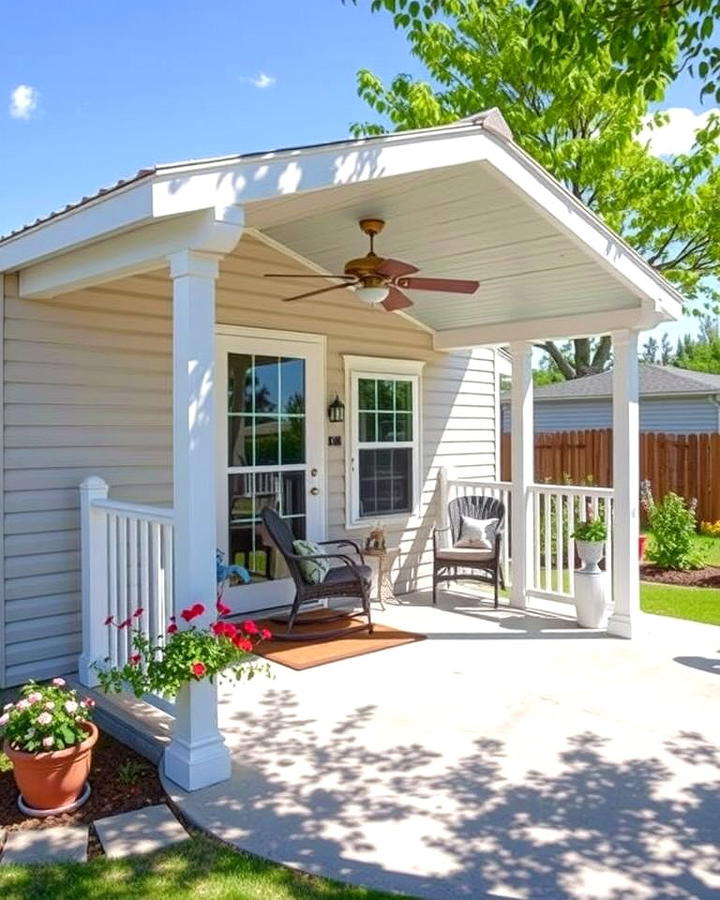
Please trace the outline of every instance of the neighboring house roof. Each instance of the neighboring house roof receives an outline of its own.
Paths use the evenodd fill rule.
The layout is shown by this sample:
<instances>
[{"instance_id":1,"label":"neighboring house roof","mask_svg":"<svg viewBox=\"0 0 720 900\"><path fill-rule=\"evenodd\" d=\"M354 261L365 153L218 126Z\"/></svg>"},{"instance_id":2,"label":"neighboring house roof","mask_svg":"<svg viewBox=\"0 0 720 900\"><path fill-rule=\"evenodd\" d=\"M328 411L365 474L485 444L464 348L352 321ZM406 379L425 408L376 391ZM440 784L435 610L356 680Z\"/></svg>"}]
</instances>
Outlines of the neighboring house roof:
<instances>
[{"instance_id":1,"label":"neighboring house roof","mask_svg":"<svg viewBox=\"0 0 720 900\"><path fill-rule=\"evenodd\" d=\"M639 391L641 396L663 396L697 394L720 394L720 375L682 369L676 367L647 364L641 364L639 368ZM612 397L612 371L607 371L599 374L538 387L534 391L534 401L580 400ZM504 391L500 397L503 402L510 400L510 391Z\"/></svg>"}]
</instances>

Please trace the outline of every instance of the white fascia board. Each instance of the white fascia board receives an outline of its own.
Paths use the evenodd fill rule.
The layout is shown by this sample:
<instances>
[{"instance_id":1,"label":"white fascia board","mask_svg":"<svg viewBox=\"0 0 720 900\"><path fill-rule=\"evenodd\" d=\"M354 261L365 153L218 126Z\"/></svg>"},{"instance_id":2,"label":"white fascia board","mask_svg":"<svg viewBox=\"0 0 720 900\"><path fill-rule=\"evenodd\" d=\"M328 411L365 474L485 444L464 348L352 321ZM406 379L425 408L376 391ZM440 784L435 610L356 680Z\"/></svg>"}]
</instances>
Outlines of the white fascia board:
<instances>
[{"instance_id":1,"label":"white fascia board","mask_svg":"<svg viewBox=\"0 0 720 900\"><path fill-rule=\"evenodd\" d=\"M396 135L386 140L292 151L221 164L202 171L186 168L176 171L160 172L153 182L153 211L156 217L186 212L203 204L207 206L208 197L214 197L215 206L243 204L287 195L320 190L373 180L475 162L484 158L484 135L478 128L450 128L446 131Z\"/></svg>"},{"instance_id":2,"label":"white fascia board","mask_svg":"<svg viewBox=\"0 0 720 900\"><path fill-rule=\"evenodd\" d=\"M517 341L533 342L594 336L622 329L643 330L667 320L654 311L642 306L627 309L611 310L579 315L517 320L485 325L478 325L437 331L434 337L434 349L444 351L483 346L496 347Z\"/></svg>"},{"instance_id":3,"label":"white fascia board","mask_svg":"<svg viewBox=\"0 0 720 900\"><path fill-rule=\"evenodd\" d=\"M156 269L166 264L170 255L187 250L218 256L230 252L238 242L242 233L242 211L236 208L224 210L224 219L217 219L213 210L204 210L147 225L22 269L19 274L20 296L30 299L47 298L111 280Z\"/></svg>"},{"instance_id":4,"label":"white fascia board","mask_svg":"<svg viewBox=\"0 0 720 900\"><path fill-rule=\"evenodd\" d=\"M152 192L149 180L104 195L28 230L9 237L0 244L0 272L16 270L30 263L56 255L74 247L94 241L152 220Z\"/></svg>"}]
</instances>

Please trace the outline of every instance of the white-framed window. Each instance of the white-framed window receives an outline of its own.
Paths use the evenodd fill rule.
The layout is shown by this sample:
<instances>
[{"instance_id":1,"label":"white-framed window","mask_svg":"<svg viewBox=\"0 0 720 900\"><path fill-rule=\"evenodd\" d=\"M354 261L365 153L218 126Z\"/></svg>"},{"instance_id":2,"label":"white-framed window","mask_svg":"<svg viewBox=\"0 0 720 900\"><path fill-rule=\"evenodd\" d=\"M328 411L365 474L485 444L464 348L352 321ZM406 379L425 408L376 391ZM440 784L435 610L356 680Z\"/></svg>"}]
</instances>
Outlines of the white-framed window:
<instances>
[{"instance_id":1,"label":"white-framed window","mask_svg":"<svg viewBox=\"0 0 720 900\"><path fill-rule=\"evenodd\" d=\"M417 512L420 490L421 442L422 431L421 412L421 373L424 363L420 361L345 356L348 434L347 453L347 526L352 527L390 518L406 519Z\"/></svg>"}]
</instances>

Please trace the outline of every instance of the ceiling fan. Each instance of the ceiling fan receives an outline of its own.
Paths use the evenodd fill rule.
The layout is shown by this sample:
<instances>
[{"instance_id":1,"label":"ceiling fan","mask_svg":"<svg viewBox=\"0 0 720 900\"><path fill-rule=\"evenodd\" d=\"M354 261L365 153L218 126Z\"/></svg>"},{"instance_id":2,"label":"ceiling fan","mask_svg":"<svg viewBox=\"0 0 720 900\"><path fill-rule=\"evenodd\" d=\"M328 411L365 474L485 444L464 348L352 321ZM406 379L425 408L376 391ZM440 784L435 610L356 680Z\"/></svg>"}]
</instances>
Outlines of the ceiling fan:
<instances>
[{"instance_id":1,"label":"ceiling fan","mask_svg":"<svg viewBox=\"0 0 720 900\"><path fill-rule=\"evenodd\" d=\"M370 250L364 257L350 260L346 263L343 275L296 275L268 273L264 277L283 278L331 278L340 279L341 283L285 298L286 301L302 300L342 288L352 287L360 298L372 304L381 304L388 312L410 307L414 304L400 289L467 294L472 294L479 288L479 282L470 280L418 277L412 277L419 269L415 266L398 260L377 256L374 251L374 237L384 229L385 221L378 219L363 219L358 222L361 231L370 238Z\"/></svg>"}]
</instances>

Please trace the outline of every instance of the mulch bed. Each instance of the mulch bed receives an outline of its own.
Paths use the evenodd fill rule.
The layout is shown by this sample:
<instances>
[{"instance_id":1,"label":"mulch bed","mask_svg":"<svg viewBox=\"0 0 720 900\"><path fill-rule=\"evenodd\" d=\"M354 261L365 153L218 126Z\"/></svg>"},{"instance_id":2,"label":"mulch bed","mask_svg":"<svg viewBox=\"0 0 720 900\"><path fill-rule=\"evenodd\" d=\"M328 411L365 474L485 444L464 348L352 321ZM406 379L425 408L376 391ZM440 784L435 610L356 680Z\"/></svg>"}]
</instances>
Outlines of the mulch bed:
<instances>
[{"instance_id":1,"label":"mulch bed","mask_svg":"<svg viewBox=\"0 0 720 900\"><path fill-rule=\"evenodd\" d=\"M645 564L641 566L640 573L641 580L676 585L696 587L720 587L720 567L708 566L696 570L682 571L664 569L651 564Z\"/></svg>"},{"instance_id":2,"label":"mulch bed","mask_svg":"<svg viewBox=\"0 0 720 900\"><path fill-rule=\"evenodd\" d=\"M47 828L59 825L88 824L105 817L168 801L154 765L128 747L102 732L94 750L90 780L92 792L86 804L74 812L45 818L29 818L20 813L16 804L18 792L11 771L0 772L0 829L13 830ZM136 770L131 784L124 783L119 774L121 766L128 763L141 768L141 773ZM89 856L96 855L97 848L91 838Z\"/></svg>"}]
</instances>

